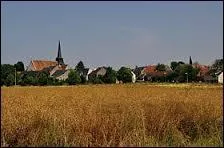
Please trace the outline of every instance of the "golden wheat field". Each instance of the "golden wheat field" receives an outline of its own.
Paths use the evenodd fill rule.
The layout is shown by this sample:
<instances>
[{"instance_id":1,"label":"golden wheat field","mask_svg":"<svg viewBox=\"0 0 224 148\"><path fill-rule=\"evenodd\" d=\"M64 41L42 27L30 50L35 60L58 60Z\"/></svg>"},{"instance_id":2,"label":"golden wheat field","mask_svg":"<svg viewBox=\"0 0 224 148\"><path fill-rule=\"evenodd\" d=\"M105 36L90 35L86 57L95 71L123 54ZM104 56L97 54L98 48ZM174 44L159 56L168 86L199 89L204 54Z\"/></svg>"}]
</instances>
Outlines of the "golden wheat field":
<instances>
[{"instance_id":1,"label":"golden wheat field","mask_svg":"<svg viewBox=\"0 0 224 148\"><path fill-rule=\"evenodd\" d=\"M223 146L223 101L223 85L195 85L191 84L177 85L124 84L116 84L112 85L95 85L40 87L1 87L1 146L95 146L99 147L104 146L206 146Z\"/></svg>"}]
</instances>

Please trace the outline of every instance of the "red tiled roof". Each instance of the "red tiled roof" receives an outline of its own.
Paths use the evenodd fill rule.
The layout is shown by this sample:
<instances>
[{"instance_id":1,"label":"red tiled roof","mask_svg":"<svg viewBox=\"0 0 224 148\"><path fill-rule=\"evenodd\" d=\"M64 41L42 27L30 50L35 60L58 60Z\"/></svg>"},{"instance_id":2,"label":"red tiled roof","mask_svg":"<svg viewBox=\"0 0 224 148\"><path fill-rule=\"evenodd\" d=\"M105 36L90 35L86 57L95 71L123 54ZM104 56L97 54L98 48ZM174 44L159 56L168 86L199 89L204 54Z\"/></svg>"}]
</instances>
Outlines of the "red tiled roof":
<instances>
[{"instance_id":1,"label":"red tiled roof","mask_svg":"<svg viewBox=\"0 0 224 148\"><path fill-rule=\"evenodd\" d=\"M147 66L144 68L144 72L147 73L151 73L156 72L156 65L151 65Z\"/></svg>"},{"instance_id":2,"label":"red tiled roof","mask_svg":"<svg viewBox=\"0 0 224 148\"><path fill-rule=\"evenodd\" d=\"M195 66L194 64L194 67L199 69L200 76L201 75L205 75L209 70L209 66L196 64Z\"/></svg>"},{"instance_id":3,"label":"red tiled roof","mask_svg":"<svg viewBox=\"0 0 224 148\"><path fill-rule=\"evenodd\" d=\"M57 64L57 62L56 61L52 61L40 60L33 60L31 61L35 70L36 71L40 71L44 69L45 68L52 66L56 66Z\"/></svg>"}]
</instances>

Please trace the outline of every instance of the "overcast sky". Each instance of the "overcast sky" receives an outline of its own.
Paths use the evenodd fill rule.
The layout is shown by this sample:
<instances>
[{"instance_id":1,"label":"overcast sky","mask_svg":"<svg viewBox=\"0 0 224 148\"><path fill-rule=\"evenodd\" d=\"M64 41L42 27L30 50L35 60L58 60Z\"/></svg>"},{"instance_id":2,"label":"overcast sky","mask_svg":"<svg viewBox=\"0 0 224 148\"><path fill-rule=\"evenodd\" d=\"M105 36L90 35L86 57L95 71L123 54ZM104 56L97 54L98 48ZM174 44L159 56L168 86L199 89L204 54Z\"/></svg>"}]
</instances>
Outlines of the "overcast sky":
<instances>
[{"instance_id":1,"label":"overcast sky","mask_svg":"<svg viewBox=\"0 0 224 148\"><path fill-rule=\"evenodd\" d=\"M1 60L2 64L8 63L13 65L18 61L23 61L26 65L32 59L42 59L55 60L57 53L58 41L61 41L62 56L67 64L74 67L81 59L86 67L111 66L116 69L122 66L134 67L160 63L169 64L172 60L188 62L191 55L193 62L197 61L202 64L211 64L216 58L223 58L223 6L222 2L154 2L147 1L137 2L132 1L120 2L111 2L107 1L103 2L64 2L60 1L50 2L1 2Z\"/></svg>"}]
</instances>

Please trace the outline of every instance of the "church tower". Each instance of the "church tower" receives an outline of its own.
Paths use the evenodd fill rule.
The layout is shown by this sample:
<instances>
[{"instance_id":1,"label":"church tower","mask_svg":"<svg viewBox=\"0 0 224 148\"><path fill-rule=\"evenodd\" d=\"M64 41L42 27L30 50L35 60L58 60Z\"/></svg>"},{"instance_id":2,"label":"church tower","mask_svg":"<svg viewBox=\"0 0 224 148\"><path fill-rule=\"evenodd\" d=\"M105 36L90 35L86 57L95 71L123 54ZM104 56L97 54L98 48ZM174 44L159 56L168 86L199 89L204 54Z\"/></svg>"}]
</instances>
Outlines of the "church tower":
<instances>
[{"instance_id":1,"label":"church tower","mask_svg":"<svg viewBox=\"0 0 224 148\"><path fill-rule=\"evenodd\" d=\"M59 39L58 49L58 53L56 59L56 60L58 63L58 65L64 65L64 63L61 52L60 40Z\"/></svg>"}]
</instances>

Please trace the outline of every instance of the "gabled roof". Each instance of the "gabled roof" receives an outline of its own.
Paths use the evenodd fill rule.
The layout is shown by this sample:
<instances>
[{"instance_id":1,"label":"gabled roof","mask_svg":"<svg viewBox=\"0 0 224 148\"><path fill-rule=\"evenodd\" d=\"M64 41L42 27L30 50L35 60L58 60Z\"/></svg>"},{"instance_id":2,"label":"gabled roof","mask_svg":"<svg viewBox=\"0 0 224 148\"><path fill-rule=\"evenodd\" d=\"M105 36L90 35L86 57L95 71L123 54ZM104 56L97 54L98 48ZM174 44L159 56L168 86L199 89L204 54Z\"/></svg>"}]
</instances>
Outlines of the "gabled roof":
<instances>
[{"instance_id":1,"label":"gabled roof","mask_svg":"<svg viewBox=\"0 0 224 148\"><path fill-rule=\"evenodd\" d=\"M107 71L107 67L103 66L104 67L99 67L95 70L94 70L88 75L96 75L98 71L100 71L102 69L106 69Z\"/></svg>"},{"instance_id":2,"label":"gabled roof","mask_svg":"<svg viewBox=\"0 0 224 148\"><path fill-rule=\"evenodd\" d=\"M57 64L57 62L55 61L39 60L32 60L31 62L35 70L36 71L40 71L44 69L45 68L51 67L52 66L56 66Z\"/></svg>"},{"instance_id":3,"label":"gabled roof","mask_svg":"<svg viewBox=\"0 0 224 148\"><path fill-rule=\"evenodd\" d=\"M62 75L68 70L59 70L55 71L52 75L53 77L57 77Z\"/></svg>"}]
</instances>

